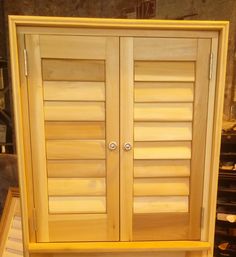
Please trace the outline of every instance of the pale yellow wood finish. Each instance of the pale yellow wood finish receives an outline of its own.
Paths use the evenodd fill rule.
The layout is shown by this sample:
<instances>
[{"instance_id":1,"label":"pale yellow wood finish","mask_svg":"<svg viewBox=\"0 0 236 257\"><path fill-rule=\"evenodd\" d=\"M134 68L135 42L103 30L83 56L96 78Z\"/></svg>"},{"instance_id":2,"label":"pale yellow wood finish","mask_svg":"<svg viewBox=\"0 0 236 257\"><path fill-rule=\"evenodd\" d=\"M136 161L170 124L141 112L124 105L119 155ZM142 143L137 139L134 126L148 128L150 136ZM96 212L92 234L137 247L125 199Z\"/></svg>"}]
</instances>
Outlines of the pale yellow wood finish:
<instances>
[{"instance_id":1,"label":"pale yellow wood finish","mask_svg":"<svg viewBox=\"0 0 236 257\"><path fill-rule=\"evenodd\" d=\"M135 82L135 91L134 89L135 102L187 102L191 102L193 101L194 91L194 83L184 82Z\"/></svg>"},{"instance_id":2,"label":"pale yellow wood finish","mask_svg":"<svg viewBox=\"0 0 236 257\"><path fill-rule=\"evenodd\" d=\"M16 28L23 33L27 31L37 31L40 33L44 33L49 34L53 32L59 34L73 31L73 33L82 33L87 34L92 32L97 35L100 33L114 35L141 35L147 35L152 37L156 35L165 35L168 37L172 37L176 34L176 37L213 37L217 38L217 34L219 30L219 63L222 63L218 67L219 72L216 89L216 97L220 100L216 106L215 109L217 125L214 126L213 137L216 141L213 145L213 149L212 154L213 158L213 166L211 166L211 173L217 174L213 170L217 170L218 162L217 152L219 152L219 140L216 139L220 133L220 121L222 112L223 90L222 84L224 84L225 67L224 67L226 58L225 55L226 51L227 23L221 22L209 22L208 24L205 22L179 21L177 27L173 21L127 21L123 21L119 24L120 21L107 20L96 20L96 22L86 19L79 22L70 18L65 19L62 23L56 18L25 18L11 17L10 22L11 46L12 52L13 84L17 85L18 77L18 67L14 60L17 60L17 52L13 50L16 45L16 37L14 33ZM16 101L15 109L16 111L16 117L21 118L21 111L20 102L17 98L17 92L20 92L19 87L14 88L14 97ZM46 24L46 23L50 24L56 28L50 30L46 27L35 28L31 27L25 27L24 24ZM214 184L210 190L209 199L214 199L210 202L211 208L211 218L214 213L214 207L215 197L211 198L215 193L215 188ZM106 26L106 28L113 26L118 29L111 30L103 29L105 30L91 29L94 26ZM19 160L19 167L21 171L23 166L24 168L23 154L21 154ZM161 30L157 31L153 30L151 31L147 29L154 28L155 27L162 28L166 28L170 31ZM74 27L84 24L89 27L86 31L82 28L77 29ZM213 222L210 223L210 233L205 232L212 238ZM27 209L25 204L23 204L23 213L27 218ZM17 138L19 142L21 142L20 137L21 131L17 132ZM131 27L139 28L139 30L130 30ZM22 129L21 125L17 123L16 127ZM64 29L59 28L63 22ZM19 144L22 146L17 149L23 149L23 144ZM200 32L200 28L207 31ZM130 28L125 30L121 30L125 27ZM213 179L213 184L216 183L216 179ZM21 187L25 182L21 181ZM191 29L196 31L185 31ZM186 249L190 249L189 244ZM178 30L179 29L184 29L184 31ZM170 247L174 247L172 243ZM218 87L219 83L222 86ZM28 229L26 225L26 231ZM52 244L50 248L53 248Z\"/></svg>"},{"instance_id":3,"label":"pale yellow wood finish","mask_svg":"<svg viewBox=\"0 0 236 257\"><path fill-rule=\"evenodd\" d=\"M48 232L48 208L47 175L47 169L45 161L46 157L45 145L44 124L43 99L41 69L40 53L39 36L37 35L27 35L25 39L26 41L28 63L29 67L28 86L28 93L29 115L30 130L32 167L34 182L34 201L36 213L37 230L36 235L37 242L45 242L49 241ZM41 133L37 133L38 130Z\"/></svg>"},{"instance_id":4,"label":"pale yellow wood finish","mask_svg":"<svg viewBox=\"0 0 236 257\"><path fill-rule=\"evenodd\" d=\"M134 114L133 105L132 101L129 100L133 98L133 68L134 70L133 61L133 38L129 37L125 38L120 38L120 68L121 66L120 75L120 145L120 202L120 241L132 241L132 222L133 200L133 190L132 186L133 182L133 177L132 173L133 165L133 150L126 152L123 147L125 143L130 143L133 148L133 120L132 118Z\"/></svg>"},{"instance_id":5,"label":"pale yellow wood finish","mask_svg":"<svg viewBox=\"0 0 236 257\"><path fill-rule=\"evenodd\" d=\"M82 82L74 81L75 82L67 81L44 81L44 100L71 101L79 100L86 101L105 101L105 83L103 82L90 82L86 81Z\"/></svg>"}]
</instances>

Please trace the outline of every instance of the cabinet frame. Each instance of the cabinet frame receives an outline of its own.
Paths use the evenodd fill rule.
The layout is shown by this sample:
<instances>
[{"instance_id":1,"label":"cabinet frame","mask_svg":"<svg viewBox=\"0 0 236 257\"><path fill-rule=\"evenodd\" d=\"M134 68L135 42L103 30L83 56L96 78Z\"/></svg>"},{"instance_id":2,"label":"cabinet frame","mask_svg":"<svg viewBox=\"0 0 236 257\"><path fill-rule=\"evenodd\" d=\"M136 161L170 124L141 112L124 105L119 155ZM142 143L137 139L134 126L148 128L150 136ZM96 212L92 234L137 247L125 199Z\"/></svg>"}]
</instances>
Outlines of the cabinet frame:
<instances>
[{"instance_id":1,"label":"cabinet frame","mask_svg":"<svg viewBox=\"0 0 236 257\"><path fill-rule=\"evenodd\" d=\"M84 252L84 247L91 252L96 251L106 252L149 251L163 251L169 249L179 251L201 251L208 250L208 253L203 253L204 256L213 256L214 230L217 186L218 178L218 168L220 148L220 139L222 122L225 76L226 70L227 47L228 31L229 23L226 21L180 21L158 20L134 20L112 19L69 18L45 17L9 16L9 27L12 75L15 125L17 143L18 163L23 223L23 239L26 256L31 252L45 252L45 253L62 251L67 249L70 252ZM24 34L36 33L51 34L52 32L62 34L84 34L103 35L134 36L147 36L151 32L153 36L159 36L163 35L163 30L173 36L173 32L179 37L192 37L211 38L213 47L216 47L218 41L218 53L215 82L215 94L217 101L214 107L212 118L214 121L212 139L207 142L207 147L211 147L211 155L208 159L208 163L210 170L205 179L211 181L211 188L209 188L209 193L204 195L205 199L210 199L207 208L208 215L205 215L204 223L205 235L202 235L202 242L185 241L155 242L123 242L111 243L112 247L107 243L73 243L69 244L61 243L57 244L35 243L34 229L31 223L34 219L33 204L34 199L27 192L32 189L31 179L25 171L29 168L26 161L27 152L31 150L24 147L24 141L30 128L26 126L21 113L22 105L19 95L27 93L23 88L26 84L25 71L19 67L25 67L23 52L19 52L19 43L24 44ZM195 32L193 37L191 31ZM51 27L49 31L47 27Z\"/></svg>"}]
</instances>

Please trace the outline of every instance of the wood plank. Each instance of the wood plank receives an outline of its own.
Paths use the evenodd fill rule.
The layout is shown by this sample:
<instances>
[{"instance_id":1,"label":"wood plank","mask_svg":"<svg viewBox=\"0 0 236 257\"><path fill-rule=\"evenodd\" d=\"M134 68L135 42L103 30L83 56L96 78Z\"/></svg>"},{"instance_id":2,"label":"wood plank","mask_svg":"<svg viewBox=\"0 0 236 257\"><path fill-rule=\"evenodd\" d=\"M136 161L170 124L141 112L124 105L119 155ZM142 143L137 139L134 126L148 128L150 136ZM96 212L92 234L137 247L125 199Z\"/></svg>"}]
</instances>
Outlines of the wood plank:
<instances>
[{"instance_id":1,"label":"wood plank","mask_svg":"<svg viewBox=\"0 0 236 257\"><path fill-rule=\"evenodd\" d=\"M131 252L129 248L128 252L114 252L114 250L110 250L112 251L112 255L108 252L101 253L96 253L90 254L92 253L85 253L81 256L86 257L129 257L186 257L185 252L181 251L182 252L177 251L173 252L169 251L165 252L139 252L137 251ZM74 253L70 254L62 254L58 253L57 255L56 253L56 257L78 257L78 254ZM36 255L38 256L33 255L32 257L43 257ZM197 256L192 256L195 257Z\"/></svg>"},{"instance_id":2,"label":"wood plank","mask_svg":"<svg viewBox=\"0 0 236 257\"><path fill-rule=\"evenodd\" d=\"M49 122L45 122L45 135L46 139L105 139L105 122L75 122L77 121L72 122L66 121L68 122L61 122L47 121Z\"/></svg>"},{"instance_id":3,"label":"wood plank","mask_svg":"<svg viewBox=\"0 0 236 257\"><path fill-rule=\"evenodd\" d=\"M119 145L120 136L120 132L119 125L120 122L119 117L119 108L120 100L119 96L120 90L120 83L119 79L120 73L120 37L107 37L106 52L106 141L109 145L109 142L117 142L117 145ZM119 232L120 228L120 187L119 183L120 177L120 166L119 168L120 155L119 146L118 146L116 150L112 152L107 146L106 157L107 163L106 161L107 174L106 178L107 196L107 231L109 240L118 241L120 238Z\"/></svg>"},{"instance_id":4,"label":"wood plank","mask_svg":"<svg viewBox=\"0 0 236 257\"><path fill-rule=\"evenodd\" d=\"M10 249L6 249L6 250L3 255L3 257L21 257L22 256L23 257L23 252L15 251Z\"/></svg>"},{"instance_id":5,"label":"wood plank","mask_svg":"<svg viewBox=\"0 0 236 257\"><path fill-rule=\"evenodd\" d=\"M87 178L91 177L95 178L96 177L105 177L106 173L106 165L105 160L49 160L48 162L47 160L47 165L48 177L51 178L56 178L60 177L65 178L70 177L74 178L79 177L87 177Z\"/></svg>"},{"instance_id":6,"label":"wood plank","mask_svg":"<svg viewBox=\"0 0 236 257\"><path fill-rule=\"evenodd\" d=\"M50 159L104 159L105 157L105 141L103 140L50 140L46 142L46 146L47 158Z\"/></svg>"},{"instance_id":7,"label":"wood plank","mask_svg":"<svg viewBox=\"0 0 236 257\"><path fill-rule=\"evenodd\" d=\"M77 196L75 195L82 196L104 196L106 193L106 186L105 179L103 178L49 178L48 181L48 192L49 196Z\"/></svg>"},{"instance_id":8,"label":"wood plank","mask_svg":"<svg viewBox=\"0 0 236 257\"><path fill-rule=\"evenodd\" d=\"M133 234L134 240L140 241L141 240L150 240L154 241L159 240L163 241L164 240L188 240L188 231L189 213L182 213L176 212L178 213L172 212L174 213L159 213L137 214L133 214Z\"/></svg>"},{"instance_id":9,"label":"wood plank","mask_svg":"<svg viewBox=\"0 0 236 257\"><path fill-rule=\"evenodd\" d=\"M22 240L22 230L18 229L11 228L9 232L9 237L17 240Z\"/></svg>"},{"instance_id":10,"label":"wood plank","mask_svg":"<svg viewBox=\"0 0 236 257\"><path fill-rule=\"evenodd\" d=\"M135 142L134 147L134 159L190 159L191 157L191 142L186 141L184 142Z\"/></svg>"},{"instance_id":11,"label":"wood plank","mask_svg":"<svg viewBox=\"0 0 236 257\"><path fill-rule=\"evenodd\" d=\"M190 160L171 160L167 159L169 160L135 160L134 163L134 177L138 178L143 177L186 177L190 176Z\"/></svg>"},{"instance_id":12,"label":"wood plank","mask_svg":"<svg viewBox=\"0 0 236 257\"><path fill-rule=\"evenodd\" d=\"M106 37L77 36L79 35L74 36L56 35L40 35L40 49L42 58L55 58L88 59L105 59L105 55Z\"/></svg>"},{"instance_id":13,"label":"wood plank","mask_svg":"<svg viewBox=\"0 0 236 257\"><path fill-rule=\"evenodd\" d=\"M137 60L178 60L176 61L183 60L195 60L197 52L197 39L189 39L183 38L185 39L175 38L147 38L134 38L134 59Z\"/></svg>"},{"instance_id":14,"label":"wood plank","mask_svg":"<svg viewBox=\"0 0 236 257\"><path fill-rule=\"evenodd\" d=\"M134 106L134 117L135 121L192 121L193 117L193 107L192 103L135 103Z\"/></svg>"},{"instance_id":15,"label":"wood plank","mask_svg":"<svg viewBox=\"0 0 236 257\"><path fill-rule=\"evenodd\" d=\"M179 81L188 82L194 82L195 80L195 66L194 62L174 61L175 62L167 61L135 61L134 73L134 77L135 81L171 81L175 82L173 81L181 82Z\"/></svg>"},{"instance_id":16,"label":"wood plank","mask_svg":"<svg viewBox=\"0 0 236 257\"><path fill-rule=\"evenodd\" d=\"M27 53L28 70L29 74L27 82L28 94L28 99L23 100L28 102L29 108L29 123L30 134L27 136L30 137L29 148L30 152L28 152L31 158L27 161L32 163L32 167L28 164L31 169L33 181L34 203L35 212L37 213L36 218L37 228L38 228L36 232L37 242L48 242L48 204L47 183L46 150L45 141L44 115L42 77L42 71L39 42L39 35L26 35L25 38ZM35 217L31 218L35 220Z\"/></svg>"},{"instance_id":17,"label":"wood plank","mask_svg":"<svg viewBox=\"0 0 236 257\"><path fill-rule=\"evenodd\" d=\"M136 256L137 252L140 252L145 254L151 252L156 254L156 253L164 251L175 251L179 252L188 251L198 251L209 250L211 246L209 242L195 241L141 241L137 242L102 242L98 244L93 242L79 243L80 242L72 243L29 243L29 251L31 254L35 253L41 253L45 254L50 253L62 254L63 257L66 253L70 255L74 252L76 257L78 256L78 253L88 253L91 257L91 253L99 253L104 254L104 252L111 254L116 253L127 254L132 254Z\"/></svg>"},{"instance_id":18,"label":"wood plank","mask_svg":"<svg viewBox=\"0 0 236 257\"><path fill-rule=\"evenodd\" d=\"M189 207L188 206L188 197L186 196L151 196L153 197L148 196L146 197L134 197L134 204L133 202L134 213L156 213L177 212L188 212Z\"/></svg>"},{"instance_id":19,"label":"wood plank","mask_svg":"<svg viewBox=\"0 0 236 257\"><path fill-rule=\"evenodd\" d=\"M12 228L17 229L22 229L22 226L21 217L14 216L16 217L13 218L12 227Z\"/></svg>"},{"instance_id":20,"label":"wood plank","mask_svg":"<svg viewBox=\"0 0 236 257\"><path fill-rule=\"evenodd\" d=\"M98 60L83 60L53 59L42 59L42 72L43 80L64 81L105 81L105 70L104 61Z\"/></svg>"},{"instance_id":21,"label":"wood plank","mask_svg":"<svg viewBox=\"0 0 236 257\"><path fill-rule=\"evenodd\" d=\"M71 242L74 241L105 241L109 240L107 229L107 214L75 214L71 215L61 214L55 215L49 215L49 228L50 230L49 237L52 242L55 241ZM87 228L92 226L92 231Z\"/></svg>"},{"instance_id":22,"label":"wood plank","mask_svg":"<svg viewBox=\"0 0 236 257\"><path fill-rule=\"evenodd\" d=\"M105 213L106 211L106 197L99 196L95 197L96 196L80 197L55 197L51 196L50 198L49 196L49 212L52 213L101 213Z\"/></svg>"},{"instance_id":23,"label":"wood plank","mask_svg":"<svg viewBox=\"0 0 236 257\"><path fill-rule=\"evenodd\" d=\"M44 100L63 101L97 101L105 101L105 83L103 82L89 82L83 81L85 82L71 81L44 81L43 83L44 95Z\"/></svg>"},{"instance_id":24,"label":"wood plank","mask_svg":"<svg viewBox=\"0 0 236 257\"><path fill-rule=\"evenodd\" d=\"M133 90L134 78L133 69L134 71L133 62L133 37L125 37L120 39L120 105L120 141L121 145L120 160L120 241L132 241L132 224L133 202L133 148L129 151L124 151L123 147L124 143L128 142L133 143L133 114L134 116L133 107Z\"/></svg>"},{"instance_id":25,"label":"wood plank","mask_svg":"<svg viewBox=\"0 0 236 257\"><path fill-rule=\"evenodd\" d=\"M189 238L193 240L200 240L201 234L201 221L202 217L201 212L203 193L204 173L206 172L205 167L206 139L208 116L207 112L208 108L209 80L209 64L206 60L206 58L209 58L211 49L211 39L198 39L198 50L196 70L196 79L195 94L194 109L193 132L192 149L191 172L191 178L190 185L191 183L190 204L190 223Z\"/></svg>"},{"instance_id":26,"label":"wood plank","mask_svg":"<svg viewBox=\"0 0 236 257\"><path fill-rule=\"evenodd\" d=\"M187 178L136 178L134 180L134 187L133 185L134 192L134 196L172 196L185 196L189 195L189 179Z\"/></svg>"},{"instance_id":27,"label":"wood plank","mask_svg":"<svg viewBox=\"0 0 236 257\"><path fill-rule=\"evenodd\" d=\"M194 83L184 82L135 82L135 88L134 92L135 102L191 102L193 101L194 91Z\"/></svg>"},{"instance_id":28,"label":"wood plank","mask_svg":"<svg viewBox=\"0 0 236 257\"><path fill-rule=\"evenodd\" d=\"M20 252L24 253L23 252L23 245L22 241L12 240L13 239L8 239L6 245L6 249L14 250Z\"/></svg>"},{"instance_id":29,"label":"wood plank","mask_svg":"<svg viewBox=\"0 0 236 257\"><path fill-rule=\"evenodd\" d=\"M192 140L192 123L190 122L135 122L134 125L134 140L137 141L169 141L188 140Z\"/></svg>"},{"instance_id":30,"label":"wood plank","mask_svg":"<svg viewBox=\"0 0 236 257\"><path fill-rule=\"evenodd\" d=\"M48 121L104 121L105 119L105 104L102 102L54 102L46 101L44 104L44 110L45 120Z\"/></svg>"}]
</instances>

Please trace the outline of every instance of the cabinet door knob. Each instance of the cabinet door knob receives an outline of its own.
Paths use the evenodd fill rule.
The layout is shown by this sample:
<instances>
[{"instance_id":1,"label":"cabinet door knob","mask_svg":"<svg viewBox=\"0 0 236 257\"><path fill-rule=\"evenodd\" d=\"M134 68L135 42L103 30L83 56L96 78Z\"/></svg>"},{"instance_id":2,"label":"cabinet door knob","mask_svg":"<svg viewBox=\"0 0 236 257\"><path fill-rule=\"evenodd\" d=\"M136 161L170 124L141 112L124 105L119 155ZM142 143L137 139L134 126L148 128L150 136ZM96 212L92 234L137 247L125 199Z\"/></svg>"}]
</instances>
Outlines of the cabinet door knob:
<instances>
[{"instance_id":1,"label":"cabinet door knob","mask_svg":"<svg viewBox=\"0 0 236 257\"><path fill-rule=\"evenodd\" d=\"M131 143L128 142L124 144L124 149L125 151L129 151L133 148L132 147Z\"/></svg>"},{"instance_id":2,"label":"cabinet door knob","mask_svg":"<svg viewBox=\"0 0 236 257\"><path fill-rule=\"evenodd\" d=\"M110 142L108 146L109 150L113 151L116 150L117 146L117 143L113 141L111 142Z\"/></svg>"}]
</instances>

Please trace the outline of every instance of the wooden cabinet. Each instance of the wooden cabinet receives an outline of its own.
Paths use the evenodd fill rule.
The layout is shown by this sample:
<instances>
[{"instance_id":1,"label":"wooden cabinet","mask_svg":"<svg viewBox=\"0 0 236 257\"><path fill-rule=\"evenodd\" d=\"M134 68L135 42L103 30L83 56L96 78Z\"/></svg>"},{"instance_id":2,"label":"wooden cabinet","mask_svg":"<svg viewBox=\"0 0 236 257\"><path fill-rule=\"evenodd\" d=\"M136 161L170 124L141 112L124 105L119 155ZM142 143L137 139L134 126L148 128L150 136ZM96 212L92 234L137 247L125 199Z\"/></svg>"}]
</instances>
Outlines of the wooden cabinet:
<instances>
[{"instance_id":1,"label":"wooden cabinet","mask_svg":"<svg viewBox=\"0 0 236 257\"><path fill-rule=\"evenodd\" d=\"M177 250L172 256L210 256L213 243L214 222L218 159L227 41L227 22L138 21L118 20L23 17L11 17L11 46L15 109L24 230L26 252L37 254L64 254L80 252L122 252L143 251L167 251L159 256L170 256L170 251Z\"/></svg>"}]
</instances>

